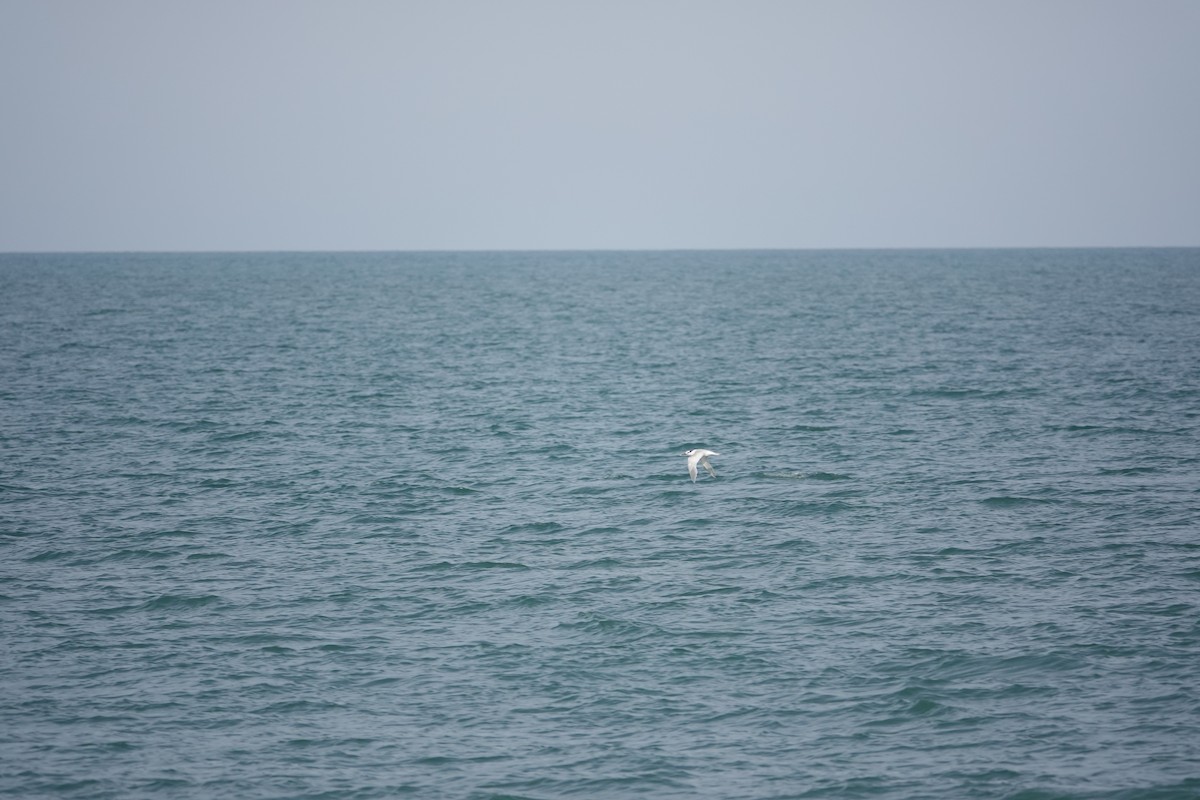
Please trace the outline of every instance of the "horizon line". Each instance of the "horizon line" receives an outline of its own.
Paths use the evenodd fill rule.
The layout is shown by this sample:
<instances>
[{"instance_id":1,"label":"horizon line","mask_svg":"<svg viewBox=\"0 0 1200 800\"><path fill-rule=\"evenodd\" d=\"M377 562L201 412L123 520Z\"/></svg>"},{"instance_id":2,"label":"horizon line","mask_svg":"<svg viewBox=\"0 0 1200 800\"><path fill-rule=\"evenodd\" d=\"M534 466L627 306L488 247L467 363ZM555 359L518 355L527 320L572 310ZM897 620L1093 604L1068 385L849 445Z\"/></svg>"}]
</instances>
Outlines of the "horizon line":
<instances>
[{"instance_id":1,"label":"horizon line","mask_svg":"<svg viewBox=\"0 0 1200 800\"><path fill-rule=\"evenodd\" d=\"M356 248L334 249L277 248L131 249L58 249L0 250L0 255L145 255L168 254L178 255L233 254L377 254L400 253L425 254L446 253L620 253L719 252L830 252L939 251L1018 250L1121 250L1200 249L1199 243L1182 245L952 245L930 246L856 246L742 247L601 247L595 248L573 247L492 248L484 247L450 248Z\"/></svg>"}]
</instances>

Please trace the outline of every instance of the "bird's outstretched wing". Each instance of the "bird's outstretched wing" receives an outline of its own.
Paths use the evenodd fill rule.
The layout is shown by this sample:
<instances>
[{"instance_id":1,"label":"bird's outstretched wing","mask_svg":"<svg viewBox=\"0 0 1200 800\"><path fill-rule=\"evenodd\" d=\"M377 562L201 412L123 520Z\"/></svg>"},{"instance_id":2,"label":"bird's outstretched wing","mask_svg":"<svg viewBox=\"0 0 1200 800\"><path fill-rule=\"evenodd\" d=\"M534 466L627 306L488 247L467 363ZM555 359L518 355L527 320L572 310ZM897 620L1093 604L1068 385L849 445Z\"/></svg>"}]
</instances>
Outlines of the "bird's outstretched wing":
<instances>
[{"instance_id":1,"label":"bird's outstretched wing","mask_svg":"<svg viewBox=\"0 0 1200 800\"><path fill-rule=\"evenodd\" d=\"M709 462L706 456L700 459L700 463L705 469L710 476L715 478L717 476L715 471ZM692 471L694 474L695 470L694 464L692 467ZM693 473L693 478L695 477Z\"/></svg>"},{"instance_id":2,"label":"bird's outstretched wing","mask_svg":"<svg viewBox=\"0 0 1200 800\"><path fill-rule=\"evenodd\" d=\"M694 483L697 479L697 463L701 460L702 456L698 454L688 457L687 465L689 474Z\"/></svg>"}]
</instances>

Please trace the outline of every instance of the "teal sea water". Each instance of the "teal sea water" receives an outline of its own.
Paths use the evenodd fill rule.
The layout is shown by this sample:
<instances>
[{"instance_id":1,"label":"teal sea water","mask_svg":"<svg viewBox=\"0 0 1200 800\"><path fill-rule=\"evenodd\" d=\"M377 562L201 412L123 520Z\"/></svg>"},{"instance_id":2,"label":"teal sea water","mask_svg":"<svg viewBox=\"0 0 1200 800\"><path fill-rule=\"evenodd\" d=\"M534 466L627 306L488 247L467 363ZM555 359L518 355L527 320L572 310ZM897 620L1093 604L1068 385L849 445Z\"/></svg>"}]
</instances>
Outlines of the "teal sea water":
<instances>
[{"instance_id":1,"label":"teal sea water","mask_svg":"<svg viewBox=\"0 0 1200 800\"><path fill-rule=\"evenodd\" d=\"M946 798L1157 800L1200 797L1200 249L959 251L0 255L0 795L26 798ZM681 451L712 448L718 477L690 481Z\"/></svg>"}]
</instances>

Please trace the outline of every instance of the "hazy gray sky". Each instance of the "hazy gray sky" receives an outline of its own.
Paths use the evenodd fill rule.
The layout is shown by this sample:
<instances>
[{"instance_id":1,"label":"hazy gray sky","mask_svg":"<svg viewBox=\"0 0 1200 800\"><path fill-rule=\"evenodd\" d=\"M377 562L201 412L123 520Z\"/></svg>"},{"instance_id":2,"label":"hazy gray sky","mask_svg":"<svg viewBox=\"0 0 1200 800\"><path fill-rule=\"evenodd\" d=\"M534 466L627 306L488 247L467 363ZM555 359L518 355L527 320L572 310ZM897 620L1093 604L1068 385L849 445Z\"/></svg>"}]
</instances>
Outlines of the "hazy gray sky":
<instances>
[{"instance_id":1,"label":"hazy gray sky","mask_svg":"<svg viewBox=\"0 0 1200 800\"><path fill-rule=\"evenodd\" d=\"M0 0L0 250L653 248L1200 245L1200 0L885 0L881 2L778 0L508 0L393 2L266 0L77 0Z\"/></svg>"}]
</instances>

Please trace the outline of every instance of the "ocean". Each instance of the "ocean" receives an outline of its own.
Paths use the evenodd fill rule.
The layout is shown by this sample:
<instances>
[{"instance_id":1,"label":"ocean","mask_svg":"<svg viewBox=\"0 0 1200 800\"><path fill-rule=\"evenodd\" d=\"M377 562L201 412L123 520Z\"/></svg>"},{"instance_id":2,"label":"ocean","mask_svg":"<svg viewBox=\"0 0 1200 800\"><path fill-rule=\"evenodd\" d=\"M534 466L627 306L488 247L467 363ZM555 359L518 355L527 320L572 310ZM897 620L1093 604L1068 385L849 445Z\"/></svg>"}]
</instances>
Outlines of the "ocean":
<instances>
[{"instance_id":1,"label":"ocean","mask_svg":"<svg viewBox=\"0 0 1200 800\"><path fill-rule=\"evenodd\" d=\"M1169 800L1200 797L1200 249L116 254L0 254L0 795L25 798L793 798ZM689 478L682 451L707 447L718 477Z\"/></svg>"}]
</instances>

